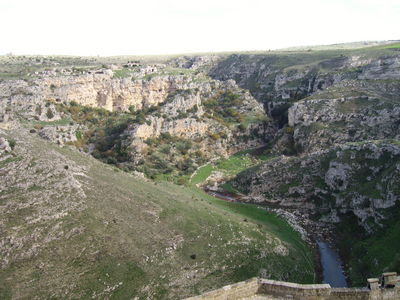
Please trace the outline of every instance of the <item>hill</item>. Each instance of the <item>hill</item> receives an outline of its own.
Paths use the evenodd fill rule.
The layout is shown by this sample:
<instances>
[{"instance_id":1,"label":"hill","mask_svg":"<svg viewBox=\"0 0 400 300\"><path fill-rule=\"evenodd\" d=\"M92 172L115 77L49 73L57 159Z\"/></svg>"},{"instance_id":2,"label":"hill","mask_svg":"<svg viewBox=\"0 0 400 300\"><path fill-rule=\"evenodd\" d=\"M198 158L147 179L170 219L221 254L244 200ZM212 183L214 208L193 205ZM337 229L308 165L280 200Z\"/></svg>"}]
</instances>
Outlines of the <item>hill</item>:
<instances>
[{"instance_id":1,"label":"hill","mask_svg":"<svg viewBox=\"0 0 400 300\"><path fill-rule=\"evenodd\" d=\"M1 179L0 198L1 208L0 279L2 283L0 290L0 299L65 298L128 299L133 297L144 298L182 298L259 274L260 270L268 277L305 282L314 282L313 259L310 250L296 233L281 219L257 207L226 203L209 196L194 187L183 187L164 182L155 182L133 176L114 167L105 164L69 146L61 147L41 139L24 127L0 132L3 144L12 146L0 155Z\"/></svg>"}]
</instances>

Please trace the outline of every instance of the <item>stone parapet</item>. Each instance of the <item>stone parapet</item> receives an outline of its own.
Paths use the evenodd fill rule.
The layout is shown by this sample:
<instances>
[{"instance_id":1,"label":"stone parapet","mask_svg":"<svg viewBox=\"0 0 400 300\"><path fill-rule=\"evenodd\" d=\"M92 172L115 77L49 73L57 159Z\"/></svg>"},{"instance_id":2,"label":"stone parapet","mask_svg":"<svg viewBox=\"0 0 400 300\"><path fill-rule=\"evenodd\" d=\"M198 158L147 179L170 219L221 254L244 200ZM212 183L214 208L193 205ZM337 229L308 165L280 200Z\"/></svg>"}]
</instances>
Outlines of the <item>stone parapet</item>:
<instances>
[{"instance_id":1,"label":"stone parapet","mask_svg":"<svg viewBox=\"0 0 400 300\"><path fill-rule=\"evenodd\" d=\"M364 288L333 288L328 284L299 284L295 283L263 279L252 278L246 281L228 285L222 288L197 296L185 300L249 300L254 299L277 300L400 300L400 277L394 272L383 273L380 283L377 278L372 278L368 279L368 286Z\"/></svg>"},{"instance_id":2,"label":"stone parapet","mask_svg":"<svg viewBox=\"0 0 400 300\"><path fill-rule=\"evenodd\" d=\"M246 299L250 298L258 293L259 283L259 279L255 278L251 278L251 279L233 284L225 286L222 288L212 291L208 292L204 294L186 299L187 300L195 300L210 299L227 300Z\"/></svg>"}]
</instances>

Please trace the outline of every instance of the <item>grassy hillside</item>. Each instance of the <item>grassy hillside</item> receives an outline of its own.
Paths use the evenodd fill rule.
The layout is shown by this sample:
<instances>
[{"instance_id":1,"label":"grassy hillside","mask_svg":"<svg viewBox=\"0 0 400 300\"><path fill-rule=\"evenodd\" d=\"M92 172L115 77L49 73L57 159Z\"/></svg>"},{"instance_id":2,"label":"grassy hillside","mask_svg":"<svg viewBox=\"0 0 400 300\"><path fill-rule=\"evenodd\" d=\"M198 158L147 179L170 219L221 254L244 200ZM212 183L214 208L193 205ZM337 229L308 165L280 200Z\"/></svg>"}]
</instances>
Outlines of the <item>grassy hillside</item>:
<instances>
[{"instance_id":1,"label":"grassy hillside","mask_svg":"<svg viewBox=\"0 0 400 300\"><path fill-rule=\"evenodd\" d=\"M157 183L134 177L115 168L104 164L70 147L59 147L35 137L24 130L0 132L7 139L15 138L16 145L11 154L3 153L1 157L0 220L0 299L60 298L77 299L133 299L173 299L182 298L261 274L269 278L303 282L314 282L314 268L311 252L298 235L281 219L257 207L223 202L207 195L194 187L183 187L163 182Z\"/></svg>"},{"instance_id":2,"label":"grassy hillside","mask_svg":"<svg viewBox=\"0 0 400 300\"><path fill-rule=\"evenodd\" d=\"M220 187L227 192L237 193L237 191L232 185L229 180L231 179L239 173L245 170L255 166L262 163L270 158L267 154L267 149L262 148L250 149L238 152L234 154L227 158L222 158L209 163L197 169L191 178L190 183L194 185L203 185L208 183L208 178L213 172L217 172L221 174L221 179L225 181Z\"/></svg>"}]
</instances>

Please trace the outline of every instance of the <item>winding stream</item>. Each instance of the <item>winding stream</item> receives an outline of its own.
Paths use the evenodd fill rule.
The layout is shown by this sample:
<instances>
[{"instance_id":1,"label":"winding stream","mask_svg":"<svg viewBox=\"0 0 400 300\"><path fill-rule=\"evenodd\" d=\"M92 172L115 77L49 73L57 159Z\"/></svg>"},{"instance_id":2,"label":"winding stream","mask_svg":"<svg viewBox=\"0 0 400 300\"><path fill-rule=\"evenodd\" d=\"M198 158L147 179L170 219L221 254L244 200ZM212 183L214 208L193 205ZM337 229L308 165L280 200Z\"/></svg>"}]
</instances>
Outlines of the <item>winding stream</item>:
<instances>
[{"instance_id":1,"label":"winding stream","mask_svg":"<svg viewBox=\"0 0 400 300\"><path fill-rule=\"evenodd\" d=\"M331 287L347 287L347 282L343 272L342 265L339 256L326 242L318 241L317 242L319 248L321 263L323 271L323 283L327 283L331 285Z\"/></svg>"}]
</instances>

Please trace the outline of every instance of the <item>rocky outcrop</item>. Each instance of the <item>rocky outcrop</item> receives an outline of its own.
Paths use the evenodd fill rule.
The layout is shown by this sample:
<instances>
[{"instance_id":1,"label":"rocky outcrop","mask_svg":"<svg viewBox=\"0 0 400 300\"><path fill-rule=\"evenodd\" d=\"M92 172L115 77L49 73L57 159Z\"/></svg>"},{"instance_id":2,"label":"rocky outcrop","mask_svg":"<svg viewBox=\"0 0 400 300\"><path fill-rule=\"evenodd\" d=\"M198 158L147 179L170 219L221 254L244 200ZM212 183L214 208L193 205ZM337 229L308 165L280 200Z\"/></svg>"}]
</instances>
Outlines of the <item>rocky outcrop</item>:
<instances>
[{"instance_id":1,"label":"rocky outcrop","mask_svg":"<svg viewBox=\"0 0 400 300\"><path fill-rule=\"evenodd\" d=\"M3 137L0 137L0 154L6 152L4 153L11 152L12 149L11 148L9 143L7 139Z\"/></svg>"},{"instance_id":2,"label":"rocky outcrop","mask_svg":"<svg viewBox=\"0 0 400 300\"><path fill-rule=\"evenodd\" d=\"M179 68L184 68L197 70L211 67L216 64L215 63L221 59L221 57L216 55L208 55L206 56L185 56L179 57L173 60L172 64Z\"/></svg>"},{"instance_id":3,"label":"rocky outcrop","mask_svg":"<svg viewBox=\"0 0 400 300\"><path fill-rule=\"evenodd\" d=\"M224 156L244 148L262 145L265 139L270 138L274 130L272 125L266 127L263 119L265 114L262 105L255 100L249 93L241 89L231 80L223 82L211 80L199 83L189 89L177 90L169 95L165 102L158 106L157 111L150 114L146 117L146 122L142 124L135 123L130 125L124 134L127 138L125 143L136 152L140 152L147 147L145 141L150 138L157 138L163 133L182 138L197 141L200 148L209 154L217 153ZM249 117L253 116L256 122L247 126L244 130L239 130L236 124L226 124L223 120L213 117L213 111L205 107L209 101L214 101L212 105L221 106L220 109L229 109L238 114ZM239 97L238 103L222 107L223 96L227 93ZM216 137L223 133L224 138L209 138L213 135Z\"/></svg>"},{"instance_id":4,"label":"rocky outcrop","mask_svg":"<svg viewBox=\"0 0 400 300\"><path fill-rule=\"evenodd\" d=\"M301 152L308 152L319 151L331 146L348 142L363 141L373 139L399 139L400 119L400 108L397 97L400 86L399 82L387 82L376 81L372 83L368 82L363 83L357 82L350 83L326 90L324 93L314 95L308 99L297 102L288 110L288 125L293 128L293 139L297 150ZM365 89L366 85L374 87L373 91ZM339 98L333 98L338 95L343 95Z\"/></svg>"},{"instance_id":5,"label":"rocky outcrop","mask_svg":"<svg viewBox=\"0 0 400 300\"><path fill-rule=\"evenodd\" d=\"M351 212L358 218L359 224L369 231L373 230L387 215L383 216L382 211L396 205L400 191L397 183L400 179L400 147L397 142L381 141L377 142L355 143L345 144L332 149L313 153L303 157L281 157L272 159L256 169L251 169L239 174L234 182L236 187L248 193L255 202L262 203L273 203L289 207L296 207L309 210L317 214L323 221L338 222L341 215Z\"/></svg>"},{"instance_id":6,"label":"rocky outcrop","mask_svg":"<svg viewBox=\"0 0 400 300\"><path fill-rule=\"evenodd\" d=\"M396 56L390 57L383 57L372 61L368 64L363 67L361 74L357 77L360 79L370 79L374 80L379 79L383 80L388 79L396 79L396 80L400 79L400 56Z\"/></svg>"},{"instance_id":7,"label":"rocky outcrop","mask_svg":"<svg viewBox=\"0 0 400 300\"><path fill-rule=\"evenodd\" d=\"M38 134L43 138L51 141L57 144L62 145L66 144L67 143L72 143L77 141L77 135L81 134L79 130L79 129L84 130L84 128L83 128L77 124L74 124L70 125L63 125L49 126L45 126L39 130Z\"/></svg>"},{"instance_id":8,"label":"rocky outcrop","mask_svg":"<svg viewBox=\"0 0 400 300\"><path fill-rule=\"evenodd\" d=\"M191 81L189 77L181 76L161 76L147 80L145 79L133 80L130 78L113 78L113 73L110 71L103 74L88 74L76 76L63 76L45 77L28 81L24 81L20 80L3 82L0 86L0 94L2 98L8 98L10 102L20 102L17 97L34 95L36 102L46 100L54 100L60 102L69 102L74 101L82 105L107 109L111 111L126 111L131 105L137 110L142 108L156 105L164 101L169 93L175 90L189 87Z\"/></svg>"},{"instance_id":9,"label":"rocky outcrop","mask_svg":"<svg viewBox=\"0 0 400 300\"><path fill-rule=\"evenodd\" d=\"M234 79L240 87L249 89L259 101L267 103L269 113L273 116L279 116L290 106L291 102L296 101L344 81L353 80L400 79L399 62L399 57L396 53L378 58L352 51L335 56L329 53L314 52L272 54L248 55L232 55L218 63L210 72L212 77L221 80Z\"/></svg>"}]
</instances>

